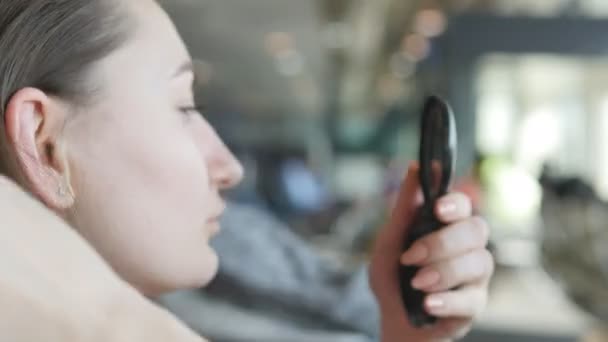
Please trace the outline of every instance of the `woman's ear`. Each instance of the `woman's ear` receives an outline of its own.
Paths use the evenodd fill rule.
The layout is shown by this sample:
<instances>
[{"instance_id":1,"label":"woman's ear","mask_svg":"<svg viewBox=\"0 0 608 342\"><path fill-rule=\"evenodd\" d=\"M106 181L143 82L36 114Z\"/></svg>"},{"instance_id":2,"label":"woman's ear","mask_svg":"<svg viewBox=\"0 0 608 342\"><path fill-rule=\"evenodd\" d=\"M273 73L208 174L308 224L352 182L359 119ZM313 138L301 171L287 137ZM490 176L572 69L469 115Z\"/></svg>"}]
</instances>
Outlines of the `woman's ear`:
<instances>
[{"instance_id":1,"label":"woman's ear","mask_svg":"<svg viewBox=\"0 0 608 342\"><path fill-rule=\"evenodd\" d=\"M18 91L13 95L8 103L4 118L8 143L17 160L22 179L26 182L25 186L47 206L55 211L62 211L71 207L74 202L74 196L70 183L68 161L62 145L62 131L68 115L66 106L38 89L32 88L25 88Z\"/></svg>"}]
</instances>

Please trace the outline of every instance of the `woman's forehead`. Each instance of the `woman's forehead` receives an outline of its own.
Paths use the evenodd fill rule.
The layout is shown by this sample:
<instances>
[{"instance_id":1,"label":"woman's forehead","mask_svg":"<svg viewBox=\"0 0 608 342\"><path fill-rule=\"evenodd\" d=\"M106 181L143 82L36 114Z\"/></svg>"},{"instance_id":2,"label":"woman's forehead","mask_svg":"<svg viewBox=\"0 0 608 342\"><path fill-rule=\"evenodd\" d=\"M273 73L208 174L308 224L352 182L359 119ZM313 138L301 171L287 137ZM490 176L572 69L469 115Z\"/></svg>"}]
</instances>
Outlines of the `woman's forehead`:
<instances>
[{"instance_id":1,"label":"woman's forehead","mask_svg":"<svg viewBox=\"0 0 608 342\"><path fill-rule=\"evenodd\" d=\"M186 47L172 21L166 13L154 0L136 0L129 3L127 19L131 21L130 26L133 30L129 38L122 47L115 51L113 58L109 55L109 61L112 69L138 68L143 69L151 76L166 80L172 79L181 68L191 62L191 58Z\"/></svg>"}]
</instances>

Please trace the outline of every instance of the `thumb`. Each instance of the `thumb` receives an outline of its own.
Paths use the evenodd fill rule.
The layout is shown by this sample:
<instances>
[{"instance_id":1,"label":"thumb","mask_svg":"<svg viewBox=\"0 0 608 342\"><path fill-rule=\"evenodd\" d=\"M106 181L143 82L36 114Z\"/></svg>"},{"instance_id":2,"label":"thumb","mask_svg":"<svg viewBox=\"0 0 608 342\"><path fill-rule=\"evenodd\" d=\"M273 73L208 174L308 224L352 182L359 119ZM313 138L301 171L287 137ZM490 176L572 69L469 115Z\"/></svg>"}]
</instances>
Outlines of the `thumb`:
<instances>
[{"instance_id":1,"label":"thumb","mask_svg":"<svg viewBox=\"0 0 608 342\"><path fill-rule=\"evenodd\" d=\"M412 162L409 167L404 181L403 181L397 201L390 215L390 220L382 233L390 240L398 242L400 248L406 236L409 225L413 219L417 209L422 203L422 196L419 183L419 166L418 162Z\"/></svg>"},{"instance_id":2,"label":"thumb","mask_svg":"<svg viewBox=\"0 0 608 342\"><path fill-rule=\"evenodd\" d=\"M390 220L379 233L377 237L371 262L370 277L370 284L376 296L383 311L396 312L403 312L401 302L395 299L399 292L399 284L397 280L399 259L406 236L408 232L408 227L414 216L417 208L422 202L422 196L419 184L419 167L417 162L412 162L408 169L405 179L402 184L396 204L390 216Z\"/></svg>"}]
</instances>

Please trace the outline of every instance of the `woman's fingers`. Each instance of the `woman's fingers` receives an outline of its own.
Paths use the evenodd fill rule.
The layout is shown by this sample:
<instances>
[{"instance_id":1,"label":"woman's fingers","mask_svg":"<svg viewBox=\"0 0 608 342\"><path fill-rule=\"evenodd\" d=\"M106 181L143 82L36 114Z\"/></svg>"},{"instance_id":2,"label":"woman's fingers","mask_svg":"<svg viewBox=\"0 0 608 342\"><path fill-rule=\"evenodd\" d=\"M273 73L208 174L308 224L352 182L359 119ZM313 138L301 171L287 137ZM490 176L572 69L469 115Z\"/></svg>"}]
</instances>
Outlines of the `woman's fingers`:
<instances>
[{"instance_id":1,"label":"woman's fingers","mask_svg":"<svg viewBox=\"0 0 608 342\"><path fill-rule=\"evenodd\" d=\"M477 283L485 283L491 276L494 270L494 263L492 255L485 249L478 249L455 258L450 259L431 264L426 266L420 270L412 281L412 286L417 289L432 293L430 292L446 291L462 285Z\"/></svg>"},{"instance_id":2,"label":"woman's fingers","mask_svg":"<svg viewBox=\"0 0 608 342\"><path fill-rule=\"evenodd\" d=\"M467 218L471 216L473 210L471 200L465 195L461 193L451 193L438 200L435 206L435 214L439 220L447 224L453 223Z\"/></svg>"},{"instance_id":3,"label":"woman's fingers","mask_svg":"<svg viewBox=\"0 0 608 342\"><path fill-rule=\"evenodd\" d=\"M485 248L489 239L489 228L485 220L479 217L470 217L426 236L415 242L410 249L401 256L401 263L405 265L417 265L422 266L444 260L450 259L476 249Z\"/></svg>"},{"instance_id":4,"label":"woman's fingers","mask_svg":"<svg viewBox=\"0 0 608 342\"><path fill-rule=\"evenodd\" d=\"M428 312L436 317L445 318L456 318L471 319L479 315L487 305L487 292L486 285L482 284L468 285L458 290L429 294L425 300L425 306Z\"/></svg>"},{"instance_id":5,"label":"woman's fingers","mask_svg":"<svg viewBox=\"0 0 608 342\"><path fill-rule=\"evenodd\" d=\"M473 320L469 318L449 318L447 319L443 319L437 322L437 323L434 327L433 338L437 340L459 340L465 337L470 331L473 325Z\"/></svg>"}]
</instances>

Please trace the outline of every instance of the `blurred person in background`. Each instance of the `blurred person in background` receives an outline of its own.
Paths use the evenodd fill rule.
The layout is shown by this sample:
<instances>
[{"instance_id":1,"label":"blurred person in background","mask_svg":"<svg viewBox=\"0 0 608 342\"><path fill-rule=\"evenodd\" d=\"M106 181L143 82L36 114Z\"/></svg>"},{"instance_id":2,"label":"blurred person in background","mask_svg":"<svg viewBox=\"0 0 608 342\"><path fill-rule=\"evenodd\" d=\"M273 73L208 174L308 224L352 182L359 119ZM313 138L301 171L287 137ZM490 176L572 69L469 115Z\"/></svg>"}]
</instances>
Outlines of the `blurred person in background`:
<instances>
[{"instance_id":1,"label":"blurred person in background","mask_svg":"<svg viewBox=\"0 0 608 342\"><path fill-rule=\"evenodd\" d=\"M208 241L220 230L219 219L225 206L220 194L240 182L243 169L197 109L192 90L193 77L191 57L167 15L155 1L87 0L3 0L0 4L0 174L0 214L2 218L0 248L3 274L0 278L0 334L4 341L196 341L201 339L173 317L147 300L169 291L204 286L216 275L218 260ZM493 270L493 260L485 248L488 238L488 226L472 214L471 202L464 195L451 194L438 201L437 212L447 228L421 239L404 255L401 250L407 227L419 203L416 165L409 169L390 221L379 236L370 270L371 285L380 306L382 341L447 341L464 335L486 303L488 282ZM429 293L425 303L427 311L442 319L433 327L419 330L409 325L401 300L397 278L398 263L422 266L413 286Z\"/></svg>"}]
</instances>

